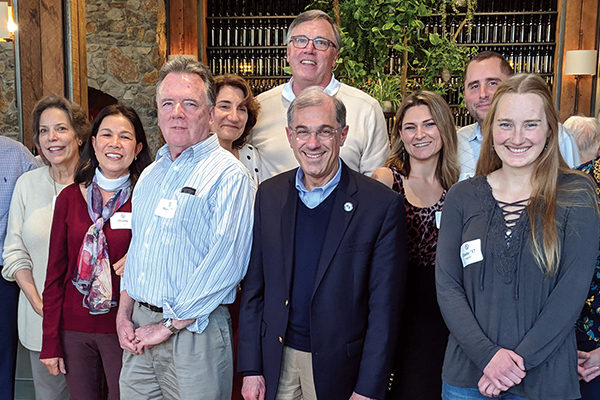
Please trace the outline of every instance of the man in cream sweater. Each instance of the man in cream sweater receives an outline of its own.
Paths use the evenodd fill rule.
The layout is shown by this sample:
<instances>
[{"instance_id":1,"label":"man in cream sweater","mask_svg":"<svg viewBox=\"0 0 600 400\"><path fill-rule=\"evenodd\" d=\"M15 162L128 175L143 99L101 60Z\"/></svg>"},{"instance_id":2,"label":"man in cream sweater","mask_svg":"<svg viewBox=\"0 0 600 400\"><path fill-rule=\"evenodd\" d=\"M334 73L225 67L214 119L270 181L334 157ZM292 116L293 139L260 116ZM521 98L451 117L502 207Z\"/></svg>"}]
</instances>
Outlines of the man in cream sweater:
<instances>
[{"instance_id":1,"label":"man in cream sweater","mask_svg":"<svg viewBox=\"0 0 600 400\"><path fill-rule=\"evenodd\" d=\"M341 43L341 38L339 29L327 14L318 10L309 10L297 16L288 29L287 42L287 59L292 71L292 77L288 83L276 87L258 96L261 108L257 123L250 134L249 143L255 147L258 153L258 176L261 181L298 166L286 137L286 113L290 104L301 91L310 86L321 86L327 94L335 96L343 102L347 109L349 131L347 140L341 150L340 156L350 168L370 176L375 169L384 165L389 151L389 142L384 115L378 102L363 91L344 84L335 79L332 70L335 66Z\"/></svg>"}]
</instances>

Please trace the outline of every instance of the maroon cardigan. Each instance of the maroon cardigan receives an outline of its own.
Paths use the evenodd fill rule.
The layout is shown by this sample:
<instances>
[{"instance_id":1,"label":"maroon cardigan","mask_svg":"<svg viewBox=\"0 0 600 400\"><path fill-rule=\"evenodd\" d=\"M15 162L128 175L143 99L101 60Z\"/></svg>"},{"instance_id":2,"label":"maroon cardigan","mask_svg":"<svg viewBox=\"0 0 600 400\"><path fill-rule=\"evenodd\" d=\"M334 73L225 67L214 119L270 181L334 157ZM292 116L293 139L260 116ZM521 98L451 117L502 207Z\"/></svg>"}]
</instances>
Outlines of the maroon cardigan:
<instances>
[{"instance_id":1,"label":"maroon cardigan","mask_svg":"<svg viewBox=\"0 0 600 400\"><path fill-rule=\"evenodd\" d=\"M86 201L81 192L78 184L72 184L64 189L56 199L50 239L48 264L43 299L43 340L40 358L64 357L61 340L61 332L65 330L92 333L116 333L116 317L117 307L113 307L108 314L90 315L88 309L83 306L83 296L71 282L77 267L77 260L83 239L92 223L88 213ZM131 238L131 229L111 229L110 222L104 224L104 233L107 240L110 265L123 257L127 252ZM120 291L120 279L111 268L113 297L118 299ZM131 212L131 198L116 211L123 212Z\"/></svg>"}]
</instances>

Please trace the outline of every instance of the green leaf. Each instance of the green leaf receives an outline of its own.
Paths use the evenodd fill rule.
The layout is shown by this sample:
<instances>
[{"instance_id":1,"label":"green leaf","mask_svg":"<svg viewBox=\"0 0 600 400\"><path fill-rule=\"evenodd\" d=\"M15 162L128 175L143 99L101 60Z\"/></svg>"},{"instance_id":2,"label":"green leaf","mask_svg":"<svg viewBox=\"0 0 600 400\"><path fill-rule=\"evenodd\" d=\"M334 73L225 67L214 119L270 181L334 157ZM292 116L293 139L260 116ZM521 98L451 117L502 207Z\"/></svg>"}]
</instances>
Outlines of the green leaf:
<instances>
[{"instance_id":1,"label":"green leaf","mask_svg":"<svg viewBox=\"0 0 600 400\"><path fill-rule=\"evenodd\" d=\"M429 36L429 40L431 44L435 46L443 42L442 41L438 33L430 33Z\"/></svg>"}]
</instances>

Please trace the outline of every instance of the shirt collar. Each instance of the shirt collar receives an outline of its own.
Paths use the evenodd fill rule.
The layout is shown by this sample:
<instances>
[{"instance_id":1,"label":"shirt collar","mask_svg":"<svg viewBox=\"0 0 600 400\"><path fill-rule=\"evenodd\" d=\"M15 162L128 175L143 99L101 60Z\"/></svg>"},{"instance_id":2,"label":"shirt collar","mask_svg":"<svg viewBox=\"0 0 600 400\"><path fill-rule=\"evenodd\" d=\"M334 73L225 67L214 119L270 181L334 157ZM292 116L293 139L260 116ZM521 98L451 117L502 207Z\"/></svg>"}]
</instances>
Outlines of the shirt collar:
<instances>
[{"instance_id":1,"label":"shirt collar","mask_svg":"<svg viewBox=\"0 0 600 400\"><path fill-rule=\"evenodd\" d=\"M480 125L477 121L474 125L476 125L475 126L469 137L469 141L475 141L482 142L483 140L483 138Z\"/></svg>"},{"instance_id":2,"label":"shirt collar","mask_svg":"<svg viewBox=\"0 0 600 400\"><path fill-rule=\"evenodd\" d=\"M315 188L310 191L307 189L302 181L304 174L301 167L298 168L296 174L295 186L298 192L300 198L306 206L312 209L317 206L330 195L337 186L341 178L341 171L342 169L341 160L338 156L338 170L332 179L323 186Z\"/></svg>"},{"instance_id":3,"label":"shirt collar","mask_svg":"<svg viewBox=\"0 0 600 400\"><path fill-rule=\"evenodd\" d=\"M185 158L200 158L220 147L217 135L211 132L208 138L197 143L185 149L180 155L177 159L179 159L183 156ZM165 144L157 151L156 160L166 157L171 161L173 161L171 158L171 153L168 144Z\"/></svg>"},{"instance_id":4,"label":"shirt collar","mask_svg":"<svg viewBox=\"0 0 600 400\"><path fill-rule=\"evenodd\" d=\"M333 73L331 79L328 85L324 88L324 92L332 96L336 95L340 88L341 84L335 77ZM293 76L284 86L283 90L282 95L287 101L292 102L296 96L293 91L292 87L293 81Z\"/></svg>"}]
</instances>

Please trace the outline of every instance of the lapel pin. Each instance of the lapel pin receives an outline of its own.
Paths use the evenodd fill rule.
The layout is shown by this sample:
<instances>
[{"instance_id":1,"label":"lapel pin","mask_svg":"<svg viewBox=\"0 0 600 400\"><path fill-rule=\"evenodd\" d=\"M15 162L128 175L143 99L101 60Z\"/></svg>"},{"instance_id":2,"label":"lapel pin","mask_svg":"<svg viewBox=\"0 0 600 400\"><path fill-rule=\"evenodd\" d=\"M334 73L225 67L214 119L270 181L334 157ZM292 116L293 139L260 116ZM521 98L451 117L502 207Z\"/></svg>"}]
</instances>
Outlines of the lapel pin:
<instances>
[{"instance_id":1,"label":"lapel pin","mask_svg":"<svg viewBox=\"0 0 600 400\"><path fill-rule=\"evenodd\" d=\"M344 210L347 212L349 212L353 210L353 204L350 202L346 202L344 205Z\"/></svg>"}]
</instances>

